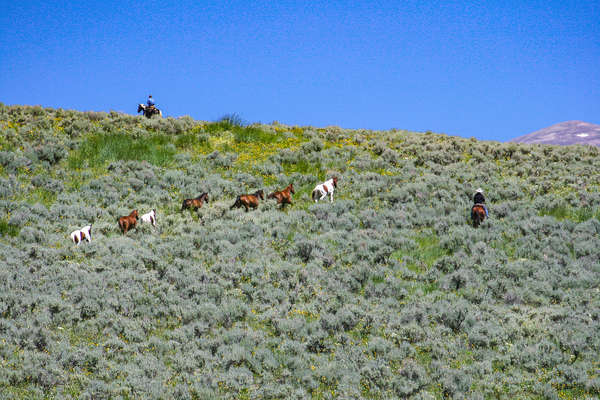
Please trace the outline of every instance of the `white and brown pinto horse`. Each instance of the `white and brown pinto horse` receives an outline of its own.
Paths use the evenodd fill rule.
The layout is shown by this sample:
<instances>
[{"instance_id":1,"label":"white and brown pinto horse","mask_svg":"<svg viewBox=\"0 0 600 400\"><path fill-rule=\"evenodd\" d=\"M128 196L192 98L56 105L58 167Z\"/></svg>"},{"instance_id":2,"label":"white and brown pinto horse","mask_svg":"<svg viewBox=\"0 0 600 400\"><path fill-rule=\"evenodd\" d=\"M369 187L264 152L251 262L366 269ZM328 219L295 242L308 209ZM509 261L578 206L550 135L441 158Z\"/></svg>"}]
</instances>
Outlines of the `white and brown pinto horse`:
<instances>
[{"instance_id":1,"label":"white and brown pinto horse","mask_svg":"<svg viewBox=\"0 0 600 400\"><path fill-rule=\"evenodd\" d=\"M86 241L91 242L91 229L92 225L88 225L78 230L73 231L70 235L72 241L78 246L83 240L88 240Z\"/></svg>"},{"instance_id":2,"label":"white and brown pinto horse","mask_svg":"<svg viewBox=\"0 0 600 400\"><path fill-rule=\"evenodd\" d=\"M148 223L152 224L152 226L156 227L156 214L155 209L152 209L151 211L147 213L142 215L140 218L143 223Z\"/></svg>"},{"instance_id":3,"label":"white and brown pinto horse","mask_svg":"<svg viewBox=\"0 0 600 400\"><path fill-rule=\"evenodd\" d=\"M328 195L330 196L330 202L333 202L333 193L335 188L337 188L337 177L332 177L332 178L322 183L317 185L314 189L312 193L312 199L316 202L323 199Z\"/></svg>"},{"instance_id":4,"label":"white and brown pinto horse","mask_svg":"<svg viewBox=\"0 0 600 400\"><path fill-rule=\"evenodd\" d=\"M162 118L162 113L158 108L149 106L142 104L138 104L138 108L137 113L143 112L143 115L147 117L147 118L151 118L154 115L158 115Z\"/></svg>"}]
</instances>

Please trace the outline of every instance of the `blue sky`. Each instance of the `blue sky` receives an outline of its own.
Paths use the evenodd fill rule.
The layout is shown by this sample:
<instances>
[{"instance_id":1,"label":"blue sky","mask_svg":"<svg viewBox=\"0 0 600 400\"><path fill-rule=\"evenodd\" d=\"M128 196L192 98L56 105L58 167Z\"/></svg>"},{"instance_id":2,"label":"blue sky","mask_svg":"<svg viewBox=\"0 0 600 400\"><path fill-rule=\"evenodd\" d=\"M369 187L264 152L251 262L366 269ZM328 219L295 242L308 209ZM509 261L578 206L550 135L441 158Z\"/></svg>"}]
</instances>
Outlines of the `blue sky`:
<instances>
[{"instance_id":1,"label":"blue sky","mask_svg":"<svg viewBox=\"0 0 600 400\"><path fill-rule=\"evenodd\" d=\"M600 125L600 3L596 1L363 1L209 1L148 2L108 1L84 2L78 1L3 1L0 17L0 102L82 110L113 110L135 114L136 106L151 93L166 116L188 115L201 120L215 120L226 114L236 113L249 122L279 122L292 125L339 126L346 128L427 130L466 137L504 141L563 121L576 119Z\"/></svg>"}]
</instances>

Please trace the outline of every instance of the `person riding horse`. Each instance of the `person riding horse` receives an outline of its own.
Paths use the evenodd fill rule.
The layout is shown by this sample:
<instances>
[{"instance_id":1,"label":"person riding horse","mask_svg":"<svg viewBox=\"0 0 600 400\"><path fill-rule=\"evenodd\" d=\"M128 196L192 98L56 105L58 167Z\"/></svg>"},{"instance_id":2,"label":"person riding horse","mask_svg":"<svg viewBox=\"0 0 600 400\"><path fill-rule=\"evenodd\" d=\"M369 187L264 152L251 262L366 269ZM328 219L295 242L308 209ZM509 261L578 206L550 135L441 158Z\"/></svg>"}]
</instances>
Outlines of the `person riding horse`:
<instances>
[{"instance_id":1,"label":"person riding horse","mask_svg":"<svg viewBox=\"0 0 600 400\"><path fill-rule=\"evenodd\" d=\"M475 193L473 201L474 201L474 205L478 204L482 205L485 211L486 217L487 218L489 217L488 210L485 204L485 199L483 194L483 190L480 188L478 188Z\"/></svg>"},{"instance_id":2,"label":"person riding horse","mask_svg":"<svg viewBox=\"0 0 600 400\"><path fill-rule=\"evenodd\" d=\"M147 101L147 106L150 108L156 108L155 106L155 102L152 96L153 95L149 95Z\"/></svg>"},{"instance_id":3,"label":"person riding horse","mask_svg":"<svg viewBox=\"0 0 600 400\"><path fill-rule=\"evenodd\" d=\"M146 104L140 103L137 110L138 113L143 112L143 113L145 117L150 118L154 115L158 114L161 118L162 116L162 112L156 107L155 102L151 94L150 96L149 94Z\"/></svg>"}]
</instances>

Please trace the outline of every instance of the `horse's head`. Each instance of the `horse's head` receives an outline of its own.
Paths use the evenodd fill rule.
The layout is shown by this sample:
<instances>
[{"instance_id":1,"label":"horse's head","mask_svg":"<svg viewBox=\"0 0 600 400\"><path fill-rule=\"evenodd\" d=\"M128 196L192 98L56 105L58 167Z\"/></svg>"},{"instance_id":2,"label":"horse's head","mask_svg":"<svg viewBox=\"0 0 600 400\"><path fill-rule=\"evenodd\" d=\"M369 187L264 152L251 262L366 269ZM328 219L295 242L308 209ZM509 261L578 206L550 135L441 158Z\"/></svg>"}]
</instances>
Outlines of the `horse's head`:
<instances>
[{"instance_id":1,"label":"horse's head","mask_svg":"<svg viewBox=\"0 0 600 400\"><path fill-rule=\"evenodd\" d=\"M293 189L293 185L291 182L288 187L291 193L294 194L295 194L294 187Z\"/></svg>"},{"instance_id":2,"label":"horse's head","mask_svg":"<svg viewBox=\"0 0 600 400\"><path fill-rule=\"evenodd\" d=\"M144 105L142 104L138 104L137 114L138 113L139 113L144 110Z\"/></svg>"},{"instance_id":3,"label":"horse's head","mask_svg":"<svg viewBox=\"0 0 600 400\"><path fill-rule=\"evenodd\" d=\"M337 177L334 176L332 179L333 181L333 185L336 189L337 187Z\"/></svg>"},{"instance_id":4,"label":"horse's head","mask_svg":"<svg viewBox=\"0 0 600 400\"><path fill-rule=\"evenodd\" d=\"M130 215L134 217L135 217L136 220L140 219L138 217L138 213L137 208L135 211L134 209Z\"/></svg>"},{"instance_id":5,"label":"horse's head","mask_svg":"<svg viewBox=\"0 0 600 400\"><path fill-rule=\"evenodd\" d=\"M208 193L206 192L205 192L201 195L201 199L206 202L208 203L209 201Z\"/></svg>"}]
</instances>

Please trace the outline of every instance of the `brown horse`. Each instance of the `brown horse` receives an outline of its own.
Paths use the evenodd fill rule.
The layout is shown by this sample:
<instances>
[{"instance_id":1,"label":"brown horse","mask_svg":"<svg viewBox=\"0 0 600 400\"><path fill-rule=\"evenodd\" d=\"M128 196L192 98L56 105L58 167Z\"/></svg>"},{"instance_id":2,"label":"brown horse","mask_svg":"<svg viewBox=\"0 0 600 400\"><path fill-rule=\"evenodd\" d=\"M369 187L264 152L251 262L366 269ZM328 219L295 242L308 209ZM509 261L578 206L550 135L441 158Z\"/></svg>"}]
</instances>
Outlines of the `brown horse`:
<instances>
[{"instance_id":1,"label":"brown horse","mask_svg":"<svg viewBox=\"0 0 600 400\"><path fill-rule=\"evenodd\" d=\"M199 196L195 198L189 199L184 199L182 205L181 211L183 212L186 209L191 209L195 211L196 211L200 208L201 208L204 202L208 203L208 194L205 192Z\"/></svg>"},{"instance_id":2,"label":"brown horse","mask_svg":"<svg viewBox=\"0 0 600 400\"><path fill-rule=\"evenodd\" d=\"M483 222L486 217L485 207L481 204L474 204L471 211L471 216L473 224L473 227L476 228Z\"/></svg>"},{"instance_id":3,"label":"brown horse","mask_svg":"<svg viewBox=\"0 0 600 400\"><path fill-rule=\"evenodd\" d=\"M264 200L264 193L262 189L257 191L253 194L246 194L237 196L235 203L230 207L230 209L242 207L245 207L245 211L247 212L249 207L255 209L259 206L259 198Z\"/></svg>"},{"instance_id":4,"label":"brown horse","mask_svg":"<svg viewBox=\"0 0 600 400\"><path fill-rule=\"evenodd\" d=\"M137 210L133 210L128 216L123 216L118 219L118 223L121 230L123 234L126 234L128 230L135 227L137 223L138 217L138 212Z\"/></svg>"},{"instance_id":5,"label":"brown horse","mask_svg":"<svg viewBox=\"0 0 600 400\"><path fill-rule=\"evenodd\" d=\"M292 205L291 198L292 200L291 194L295 194L294 187L293 189L293 184L290 183L286 188L280 191L276 191L272 193L267 196L268 199L272 199L272 198L276 199L278 204L282 204L281 205L282 210L284 208L286 204L288 204Z\"/></svg>"}]
</instances>

